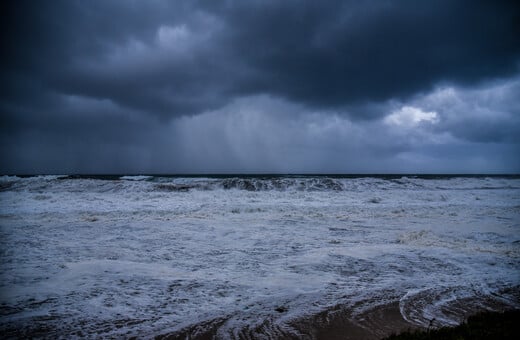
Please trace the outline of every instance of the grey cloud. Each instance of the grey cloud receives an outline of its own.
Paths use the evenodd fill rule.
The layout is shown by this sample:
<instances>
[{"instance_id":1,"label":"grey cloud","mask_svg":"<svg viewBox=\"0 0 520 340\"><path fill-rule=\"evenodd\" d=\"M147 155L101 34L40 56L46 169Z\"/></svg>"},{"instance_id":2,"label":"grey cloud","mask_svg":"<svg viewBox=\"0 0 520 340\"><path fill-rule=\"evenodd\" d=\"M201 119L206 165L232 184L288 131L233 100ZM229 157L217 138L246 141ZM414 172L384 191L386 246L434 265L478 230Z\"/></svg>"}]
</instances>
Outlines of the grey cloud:
<instances>
[{"instance_id":1,"label":"grey cloud","mask_svg":"<svg viewBox=\"0 0 520 340\"><path fill-rule=\"evenodd\" d=\"M175 155L181 172L192 171L231 172L235 169L248 172L346 172L353 173L382 172L390 173L407 172L514 172L520 164L512 155L520 151L519 144L481 143L461 138L447 126L440 128L434 124L422 124L403 130L389 126L383 120L353 121L343 115L328 111L312 110L293 103L267 96L244 98L218 110L191 117L186 117L172 123L179 152ZM389 114L394 108L394 103L388 106Z\"/></svg>"},{"instance_id":2,"label":"grey cloud","mask_svg":"<svg viewBox=\"0 0 520 340\"><path fill-rule=\"evenodd\" d=\"M215 171L224 171L235 168L250 172L369 172L376 168L383 169L378 171L391 172L401 169L395 157L401 153L414 151L415 146L409 135L403 135L386 128L382 122L378 121L353 122L343 115L329 111L314 110L283 100L267 96L245 97L218 110L192 117L185 117L174 123L181 149L185 151L186 162L180 163L198 167L208 163L216 166ZM428 133L417 131L416 137L424 137ZM411 169L408 164L402 164L403 168Z\"/></svg>"},{"instance_id":3,"label":"grey cloud","mask_svg":"<svg viewBox=\"0 0 520 340\"><path fill-rule=\"evenodd\" d=\"M509 74L517 69L520 50L518 8L512 2L460 1L413 2L349 1L308 2L304 1L232 1L217 5L212 2L151 2L143 4L121 1L94 1L90 2L53 2L52 6L27 3L13 5L3 29L8 52L2 63L3 73L16 77L21 73L61 92L100 98L108 98L122 106L170 116L198 113L224 105L233 97L266 93L319 107L338 107L358 102L381 101L425 91L440 81L467 83ZM190 49L187 58L177 58L172 51L164 51L155 43L160 26L177 27L184 25L196 35L211 34L211 38ZM134 51L123 49L133 42L140 43L146 51L136 56ZM111 63L108 57L119 48L121 59Z\"/></svg>"},{"instance_id":4,"label":"grey cloud","mask_svg":"<svg viewBox=\"0 0 520 340\"><path fill-rule=\"evenodd\" d=\"M241 3L224 12L232 31L228 38L230 46L259 74L243 86L251 92L263 91L318 106L340 106L354 102L380 101L428 90L439 81L470 83L484 79L507 75L516 70L520 49L518 18L519 10L512 2L438 1L428 3L420 2L331 2L271 1L267 2Z\"/></svg>"},{"instance_id":5,"label":"grey cloud","mask_svg":"<svg viewBox=\"0 0 520 340\"><path fill-rule=\"evenodd\" d=\"M520 96L520 77L502 82L495 82L479 88L464 88L442 87L426 95L420 96L410 103L426 110L433 110L439 114L440 122L435 127L437 132L447 131L456 137L470 142L485 143L520 143Z\"/></svg>"},{"instance_id":6,"label":"grey cloud","mask_svg":"<svg viewBox=\"0 0 520 340\"><path fill-rule=\"evenodd\" d=\"M399 1L165 1L139 2L105 1L1 2L3 52L0 56L0 149L3 160L1 172L107 172L237 172L244 171L315 172L394 172L428 169L462 169L464 157L452 157L451 145L459 156L465 148L481 171L518 171L520 166L507 156L520 150L518 85L520 54L520 12L514 1L480 1L444 0L431 2ZM407 105L438 113L437 124L420 124L409 129L385 124L385 117ZM455 97L441 97L439 88L454 88ZM492 165L479 161L494 153Z\"/></svg>"},{"instance_id":7,"label":"grey cloud","mask_svg":"<svg viewBox=\"0 0 520 340\"><path fill-rule=\"evenodd\" d=\"M519 164L512 156L520 150L518 144L476 143L459 137L454 127L426 123L403 129L389 125L383 120L354 121L337 112L313 109L281 99L264 95L240 98L221 108L198 115L182 117L165 124L158 120L149 120L137 111L131 114L106 101L85 103L79 98L67 98L69 115L64 111L57 114L64 120L60 129L52 124L43 129L43 123L20 130L17 135L1 139L5 163L15 165L24 172L34 172L36 163L40 172L96 172L127 173L248 172L296 172L300 173L327 172L351 173L384 172L473 172L515 171ZM429 97L401 105L426 105L426 100L435 101ZM82 107L97 107L100 114L94 116ZM400 106L392 102L387 107L388 114ZM446 130L454 135L445 136Z\"/></svg>"}]
</instances>

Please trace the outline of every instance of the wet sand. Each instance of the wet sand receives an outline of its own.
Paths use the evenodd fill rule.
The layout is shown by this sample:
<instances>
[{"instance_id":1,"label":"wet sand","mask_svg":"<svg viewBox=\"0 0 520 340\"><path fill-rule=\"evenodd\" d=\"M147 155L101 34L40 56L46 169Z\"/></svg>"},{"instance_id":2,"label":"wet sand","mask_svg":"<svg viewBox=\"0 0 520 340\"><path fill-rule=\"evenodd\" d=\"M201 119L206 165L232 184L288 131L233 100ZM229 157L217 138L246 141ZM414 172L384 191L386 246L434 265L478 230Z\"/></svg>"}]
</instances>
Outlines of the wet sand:
<instances>
[{"instance_id":1,"label":"wet sand","mask_svg":"<svg viewBox=\"0 0 520 340\"><path fill-rule=\"evenodd\" d=\"M251 339L267 337L277 339L345 339L349 340L362 339L377 339L406 330L418 329L418 327L406 321L400 314L398 302L376 307L354 316L350 311L341 306L337 306L323 312L291 321L282 328L274 326L270 320L265 320L262 324L250 329L244 329L237 331L234 335L240 338ZM218 339L227 337L218 330L228 320L218 319L195 325L174 333L159 336L155 339Z\"/></svg>"},{"instance_id":2,"label":"wet sand","mask_svg":"<svg viewBox=\"0 0 520 340\"><path fill-rule=\"evenodd\" d=\"M320 340L330 339L359 340L364 339L371 340L382 339L394 334L398 334L404 331L423 330L429 328L438 328L446 325L432 319L427 326L409 322L402 316L399 306L399 300L388 304L378 305L367 309L362 312L352 313L352 306L348 307L339 305L314 315L310 315L289 321L281 325L273 320L265 320L254 327L237 330L233 330L233 334L227 333L230 329L224 326L228 320L224 318L213 320L190 326L178 332L157 336L156 339L225 339L229 338L248 339L313 339ZM511 309L511 306L491 297L486 297L482 299L463 299L454 301L443 308L443 313L459 323L464 321L470 316L483 311L494 311L501 312Z\"/></svg>"},{"instance_id":3,"label":"wet sand","mask_svg":"<svg viewBox=\"0 0 520 340\"><path fill-rule=\"evenodd\" d=\"M311 339L344 339L348 340L365 339L379 339L406 330L417 329L418 327L406 321L401 315L398 302L375 307L360 314L354 315L348 310L340 306L334 308L323 312L311 317L307 320L299 320L294 325L302 334Z\"/></svg>"},{"instance_id":4,"label":"wet sand","mask_svg":"<svg viewBox=\"0 0 520 340\"><path fill-rule=\"evenodd\" d=\"M233 327L233 321L236 315L208 320L191 325L175 332L158 335L155 339L203 339L307 339L325 340L332 339L359 340L364 339L371 340L382 339L394 334L398 334L404 331L435 329L446 325L437 320L427 320L428 325L424 327L424 320L414 323L407 321L402 315L398 300L387 304L373 305L373 300L364 302L373 307L363 308L363 302L353 306L338 305L315 314L292 319L283 317L289 311L282 306L275 309L276 313L270 318L259 320L253 325L240 328ZM464 322L470 316L483 311L502 312L513 309L510 304L503 303L499 298L487 296L482 298L462 299L449 303L441 309L443 314L458 323ZM10 338L49 338L56 331L46 327L44 322L24 329L10 329L4 335ZM94 335L79 331L76 336L90 336ZM122 323L116 327L125 327ZM101 328L98 336L103 333ZM281 316L284 321L279 320Z\"/></svg>"}]
</instances>

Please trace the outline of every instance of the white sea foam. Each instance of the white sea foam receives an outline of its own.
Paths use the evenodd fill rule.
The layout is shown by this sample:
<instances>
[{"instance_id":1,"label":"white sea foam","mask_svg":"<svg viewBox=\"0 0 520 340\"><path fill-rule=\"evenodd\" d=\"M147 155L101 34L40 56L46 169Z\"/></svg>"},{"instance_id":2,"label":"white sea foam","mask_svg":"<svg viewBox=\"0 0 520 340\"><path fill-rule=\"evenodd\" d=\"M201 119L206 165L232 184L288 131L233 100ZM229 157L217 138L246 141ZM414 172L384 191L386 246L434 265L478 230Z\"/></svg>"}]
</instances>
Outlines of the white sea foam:
<instances>
[{"instance_id":1,"label":"white sea foam","mask_svg":"<svg viewBox=\"0 0 520 340\"><path fill-rule=\"evenodd\" d=\"M452 315L446 315L442 309L457 299L492 295L513 306L520 307L517 297L502 292L520 286L520 180L513 178L333 178L311 177L237 178L111 178L103 180L92 178L36 177L29 178L3 177L0 195L0 240L2 280L0 284L0 329L5 335L21 329L30 330L42 326L52 330L49 336L72 336L77 329L102 336L131 336L150 337L216 318L226 319L218 334L237 335L243 327L269 321L273 328L282 329L287 321L341 303L361 311L375 304L399 301L404 318L424 326L434 317L441 325L460 321ZM283 304L283 312L276 311Z\"/></svg>"},{"instance_id":2,"label":"white sea foam","mask_svg":"<svg viewBox=\"0 0 520 340\"><path fill-rule=\"evenodd\" d=\"M139 181L148 180L153 178L153 176L141 175L136 175L134 176L121 176L120 179L122 180Z\"/></svg>"}]
</instances>

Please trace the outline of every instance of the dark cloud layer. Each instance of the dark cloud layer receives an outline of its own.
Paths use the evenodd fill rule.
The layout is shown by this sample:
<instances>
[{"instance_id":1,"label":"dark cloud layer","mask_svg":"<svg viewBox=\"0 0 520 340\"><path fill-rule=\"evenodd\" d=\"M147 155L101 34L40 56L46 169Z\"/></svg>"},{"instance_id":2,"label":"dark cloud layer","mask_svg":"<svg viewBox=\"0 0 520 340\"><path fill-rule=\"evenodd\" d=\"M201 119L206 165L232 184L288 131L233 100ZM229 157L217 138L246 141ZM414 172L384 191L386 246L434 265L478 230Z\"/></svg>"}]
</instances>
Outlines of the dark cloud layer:
<instances>
[{"instance_id":1,"label":"dark cloud layer","mask_svg":"<svg viewBox=\"0 0 520 340\"><path fill-rule=\"evenodd\" d=\"M4 13L8 20L3 22L3 40L7 42L2 66L10 83L28 81L62 92L109 99L123 106L171 115L193 114L224 103L232 96L267 93L320 106L336 106L358 101L383 100L427 90L440 81L470 83L484 79L508 75L515 71L520 54L520 18L518 8L513 2L490 1L486 2L449 0L432 2L338 1L315 2L307 1L243 1L229 2L219 7L177 2L138 4L124 1L29 3L14 2ZM193 46L187 58L176 58L169 53L161 57L155 39L160 27L185 27L194 37L207 34L212 36L200 46ZM142 43L149 52L133 56L134 51L124 48L133 41ZM130 60L106 60L118 48Z\"/></svg>"},{"instance_id":2,"label":"dark cloud layer","mask_svg":"<svg viewBox=\"0 0 520 340\"><path fill-rule=\"evenodd\" d=\"M318 105L343 105L353 101L380 100L396 97L404 97L419 91L427 90L440 81L448 81L458 83L472 83L486 78L507 75L515 70L520 51L520 42L518 9L507 3L493 2L481 3L473 1L395 2L343 2L331 3L290 1L239 8L230 15L232 27L236 32L231 40L241 57L249 62L258 73L256 81L246 85L257 91L273 92L297 101L303 101Z\"/></svg>"},{"instance_id":3,"label":"dark cloud layer","mask_svg":"<svg viewBox=\"0 0 520 340\"><path fill-rule=\"evenodd\" d=\"M499 169L518 171L518 163L506 161L510 152L519 150L519 103L516 94L520 61L520 7L513 1L300 1L118 1L2 2L1 38L0 138L4 172L115 171L124 172L214 171L306 171L317 161L328 166L316 170L387 172L386 166L378 166L378 160L388 159L387 166L399 163L398 156L420 147L421 131L454 137L442 143L467 143L478 150L481 143L504 145ZM232 111L262 112L259 126L279 121L279 135L264 133L242 151L235 148L242 131L250 123L243 121L233 130L226 129L237 117ZM320 127L334 117L353 126L331 139L316 138L308 128L309 120ZM282 147L293 150L294 144L305 145L308 155L294 157L294 166L280 165L289 158L271 155ZM336 161L340 154L351 155L364 148L367 153L364 167L354 167L350 161ZM220 153L223 164L208 153L205 159L189 153L190 148ZM228 132L214 135L214 142L199 134L214 132L207 124ZM261 158L244 160L240 155L260 150ZM424 171L411 160L402 171ZM448 87L454 91L451 98L439 89ZM482 92L491 97L475 105ZM384 118L393 113L396 118L385 125ZM276 139L283 134L295 136L286 140ZM456 171L457 166L446 165L447 170ZM389 130L401 131L396 138ZM437 155L431 162L443 162Z\"/></svg>"}]
</instances>

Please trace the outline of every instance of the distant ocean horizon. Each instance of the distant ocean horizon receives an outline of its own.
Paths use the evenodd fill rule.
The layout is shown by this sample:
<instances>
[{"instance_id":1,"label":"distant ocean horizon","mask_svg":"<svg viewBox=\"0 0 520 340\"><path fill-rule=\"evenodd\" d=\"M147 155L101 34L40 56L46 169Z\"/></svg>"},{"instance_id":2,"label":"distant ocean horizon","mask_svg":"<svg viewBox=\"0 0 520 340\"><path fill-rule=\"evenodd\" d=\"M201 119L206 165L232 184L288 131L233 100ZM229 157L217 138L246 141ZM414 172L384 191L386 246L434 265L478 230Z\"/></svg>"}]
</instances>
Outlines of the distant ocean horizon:
<instances>
[{"instance_id":1,"label":"distant ocean horizon","mask_svg":"<svg viewBox=\"0 0 520 340\"><path fill-rule=\"evenodd\" d=\"M250 173L246 172L240 173L228 172L218 173L209 172L207 173L202 172L192 173L149 173L132 172L128 173L10 173L0 174L0 176L16 176L22 178L42 176L57 176L61 179L67 178L72 179L76 178L79 179L86 178L116 180L126 176L172 177L200 177L219 178L242 177L270 178L285 177L321 177L344 178L363 178L370 177L388 179L394 179L404 177L427 179L432 179L456 177L472 177L476 178L485 177L520 177L520 173L270 173L254 172Z\"/></svg>"}]
</instances>

